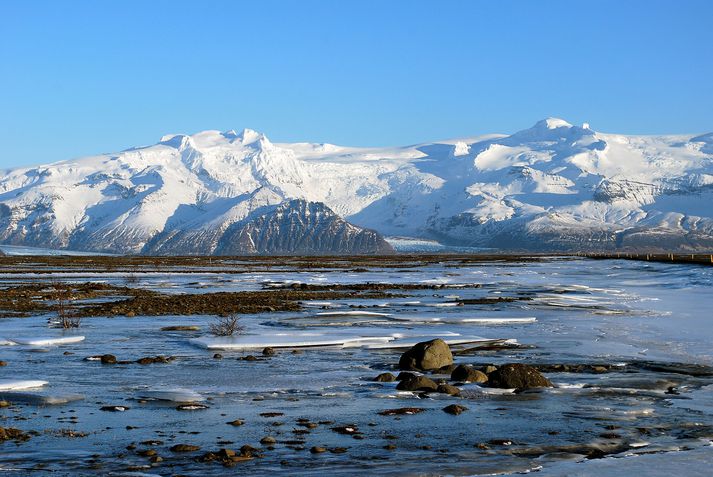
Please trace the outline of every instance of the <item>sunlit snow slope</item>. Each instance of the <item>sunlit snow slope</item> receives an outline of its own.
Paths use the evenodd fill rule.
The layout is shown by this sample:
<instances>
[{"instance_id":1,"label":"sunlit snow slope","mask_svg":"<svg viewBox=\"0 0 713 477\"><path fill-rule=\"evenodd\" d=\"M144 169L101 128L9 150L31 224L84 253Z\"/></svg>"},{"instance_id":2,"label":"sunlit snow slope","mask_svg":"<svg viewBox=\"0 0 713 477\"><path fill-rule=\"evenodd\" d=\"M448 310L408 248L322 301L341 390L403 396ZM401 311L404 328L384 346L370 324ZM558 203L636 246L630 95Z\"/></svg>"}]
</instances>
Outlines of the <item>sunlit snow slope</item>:
<instances>
[{"instance_id":1,"label":"sunlit snow slope","mask_svg":"<svg viewBox=\"0 0 713 477\"><path fill-rule=\"evenodd\" d=\"M493 135L397 148L354 148L312 143L272 144L263 134L250 130L164 136L158 144L109 154L5 172L0 182L0 243L121 253L315 253L383 252L390 250L379 234L434 239L447 244L522 250L607 250L620 249L713 250L713 134L694 136L629 136L601 133L551 117L511 136Z\"/></svg>"}]
</instances>

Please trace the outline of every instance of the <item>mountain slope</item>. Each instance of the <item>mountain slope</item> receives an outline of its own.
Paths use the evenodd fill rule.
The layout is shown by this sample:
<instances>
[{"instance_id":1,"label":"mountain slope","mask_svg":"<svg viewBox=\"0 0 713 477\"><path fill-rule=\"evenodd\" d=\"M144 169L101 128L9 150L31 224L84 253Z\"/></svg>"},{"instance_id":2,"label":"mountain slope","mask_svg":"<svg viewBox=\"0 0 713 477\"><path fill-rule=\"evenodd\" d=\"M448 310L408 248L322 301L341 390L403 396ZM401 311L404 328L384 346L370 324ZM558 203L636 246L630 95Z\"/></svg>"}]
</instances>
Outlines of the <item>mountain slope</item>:
<instances>
[{"instance_id":1,"label":"mountain slope","mask_svg":"<svg viewBox=\"0 0 713 477\"><path fill-rule=\"evenodd\" d=\"M561 250L608 250L628 248L687 250L711 250L713 246L713 134L668 136L629 136L596 132L587 126L574 126L560 119L549 118L513 135L492 135L397 148L353 148L324 144L273 144L263 134L250 130L164 136L157 144L110 154L9 171L0 180L0 243L122 253L278 253L299 249L304 253L349 253L341 245L360 248L362 230L348 230L326 211L332 211L353 224L383 234L435 239L449 244L514 249ZM307 216L314 211L333 221L330 227ZM383 245L376 237L363 242L379 251ZM279 207L293 199L303 200L278 213ZM272 230L272 238L260 235L266 227ZM284 222L285 212L292 222Z\"/></svg>"}]
</instances>

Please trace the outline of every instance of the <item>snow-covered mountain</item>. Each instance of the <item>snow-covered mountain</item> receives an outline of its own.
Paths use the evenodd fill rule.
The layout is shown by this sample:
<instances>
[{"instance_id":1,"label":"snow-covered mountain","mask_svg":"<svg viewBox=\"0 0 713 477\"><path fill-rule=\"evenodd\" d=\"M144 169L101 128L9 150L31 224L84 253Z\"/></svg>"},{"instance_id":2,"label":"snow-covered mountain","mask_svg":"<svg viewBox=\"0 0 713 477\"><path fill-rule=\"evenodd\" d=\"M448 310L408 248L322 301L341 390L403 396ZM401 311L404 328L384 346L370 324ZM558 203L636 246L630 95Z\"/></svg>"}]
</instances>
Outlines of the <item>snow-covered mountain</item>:
<instances>
[{"instance_id":1,"label":"snow-covered mountain","mask_svg":"<svg viewBox=\"0 0 713 477\"><path fill-rule=\"evenodd\" d=\"M389 250L379 234L432 239L452 245L539 250L603 250L624 249L713 250L713 133L699 136L629 136L594 132L588 125L574 126L560 119L549 118L513 135L491 135L395 148L355 148L313 143L274 144L264 135L251 130L164 136L156 145L48 165L6 171L0 181L0 243L122 253L320 253L375 253Z\"/></svg>"}]
</instances>

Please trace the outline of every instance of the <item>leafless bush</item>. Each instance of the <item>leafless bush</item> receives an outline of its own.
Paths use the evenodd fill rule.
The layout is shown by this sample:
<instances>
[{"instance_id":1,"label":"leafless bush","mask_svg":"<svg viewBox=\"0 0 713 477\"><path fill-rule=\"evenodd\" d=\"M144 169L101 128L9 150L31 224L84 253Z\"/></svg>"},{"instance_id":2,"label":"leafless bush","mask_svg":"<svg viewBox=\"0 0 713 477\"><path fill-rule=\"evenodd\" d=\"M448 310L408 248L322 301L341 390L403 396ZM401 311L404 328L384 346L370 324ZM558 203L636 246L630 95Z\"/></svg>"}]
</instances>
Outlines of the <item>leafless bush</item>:
<instances>
[{"instance_id":1,"label":"leafless bush","mask_svg":"<svg viewBox=\"0 0 713 477\"><path fill-rule=\"evenodd\" d=\"M230 315L217 317L209 326L210 333L215 336L232 336L235 334L241 334L244 332L244 328L239 323L239 316L235 313Z\"/></svg>"},{"instance_id":2,"label":"leafless bush","mask_svg":"<svg viewBox=\"0 0 713 477\"><path fill-rule=\"evenodd\" d=\"M75 316L72 315L68 304L71 300L71 297L69 287L58 282L53 283L54 294L56 305L57 318L54 321L51 317L49 320L50 325L58 326L64 329L79 328L81 323L81 317Z\"/></svg>"}]
</instances>

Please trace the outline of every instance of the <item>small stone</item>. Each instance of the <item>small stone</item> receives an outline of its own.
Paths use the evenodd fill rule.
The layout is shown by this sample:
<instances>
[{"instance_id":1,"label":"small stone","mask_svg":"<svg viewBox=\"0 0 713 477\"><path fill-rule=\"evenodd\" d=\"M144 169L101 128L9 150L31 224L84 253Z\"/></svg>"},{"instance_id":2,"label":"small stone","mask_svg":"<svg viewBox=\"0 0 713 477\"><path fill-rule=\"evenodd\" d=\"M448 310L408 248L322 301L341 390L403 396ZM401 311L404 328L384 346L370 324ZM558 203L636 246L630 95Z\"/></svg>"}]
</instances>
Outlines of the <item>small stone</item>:
<instances>
[{"instance_id":1,"label":"small stone","mask_svg":"<svg viewBox=\"0 0 713 477\"><path fill-rule=\"evenodd\" d=\"M176 444L170 448L170 451L178 453L183 452L194 452L200 450L200 446L187 444Z\"/></svg>"},{"instance_id":2,"label":"small stone","mask_svg":"<svg viewBox=\"0 0 713 477\"><path fill-rule=\"evenodd\" d=\"M487 375L496 371L497 371L498 368L496 366L492 365L485 365L487 366L483 367L482 372L483 372Z\"/></svg>"},{"instance_id":3,"label":"small stone","mask_svg":"<svg viewBox=\"0 0 713 477\"><path fill-rule=\"evenodd\" d=\"M443 408L443 411L449 414L456 415L458 415L467 410L469 409L464 406L462 406L457 404L453 404Z\"/></svg>"},{"instance_id":4,"label":"small stone","mask_svg":"<svg viewBox=\"0 0 713 477\"><path fill-rule=\"evenodd\" d=\"M5 361L1 361L0 359L0 367L2 367L7 366L7 362Z\"/></svg>"},{"instance_id":5,"label":"small stone","mask_svg":"<svg viewBox=\"0 0 713 477\"><path fill-rule=\"evenodd\" d=\"M115 356L111 354L105 354L100 356L100 360L102 364L116 364L117 360Z\"/></svg>"},{"instance_id":6,"label":"small stone","mask_svg":"<svg viewBox=\"0 0 713 477\"><path fill-rule=\"evenodd\" d=\"M265 356L274 356L276 353L273 347L265 347L262 351L262 355Z\"/></svg>"},{"instance_id":7,"label":"small stone","mask_svg":"<svg viewBox=\"0 0 713 477\"><path fill-rule=\"evenodd\" d=\"M238 419L236 419L234 420L226 423L233 426L241 426L244 424L244 420Z\"/></svg>"},{"instance_id":8,"label":"small stone","mask_svg":"<svg viewBox=\"0 0 713 477\"><path fill-rule=\"evenodd\" d=\"M213 356L213 359L217 359L218 360L223 358L223 355L219 353L215 353Z\"/></svg>"},{"instance_id":9,"label":"small stone","mask_svg":"<svg viewBox=\"0 0 713 477\"><path fill-rule=\"evenodd\" d=\"M124 412L130 409L129 407L125 406L118 405L116 406L103 406L99 409L102 411L109 412Z\"/></svg>"},{"instance_id":10,"label":"small stone","mask_svg":"<svg viewBox=\"0 0 713 477\"><path fill-rule=\"evenodd\" d=\"M266 445L272 445L277 443L275 442L277 442L275 438L270 436L265 436L267 437L263 437L260 441L261 444Z\"/></svg>"},{"instance_id":11,"label":"small stone","mask_svg":"<svg viewBox=\"0 0 713 477\"><path fill-rule=\"evenodd\" d=\"M392 382L396 381L397 378L391 373L385 372L387 373L382 373L377 376L373 379L373 381L380 382Z\"/></svg>"},{"instance_id":12,"label":"small stone","mask_svg":"<svg viewBox=\"0 0 713 477\"><path fill-rule=\"evenodd\" d=\"M163 461L163 458L157 455L154 455L149 459L151 463L159 463Z\"/></svg>"},{"instance_id":13,"label":"small stone","mask_svg":"<svg viewBox=\"0 0 713 477\"><path fill-rule=\"evenodd\" d=\"M313 454L317 454L327 452L327 450L325 447L313 446L310 450L311 453Z\"/></svg>"},{"instance_id":14,"label":"small stone","mask_svg":"<svg viewBox=\"0 0 713 477\"><path fill-rule=\"evenodd\" d=\"M4 400L0 400L0 408L5 408L10 406L11 405L8 401Z\"/></svg>"},{"instance_id":15,"label":"small stone","mask_svg":"<svg viewBox=\"0 0 713 477\"><path fill-rule=\"evenodd\" d=\"M403 407L405 408L390 409L378 412L379 415L386 416L412 415L420 413L426 410L422 408L408 407Z\"/></svg>"},{"instance_id":16,"label":"small stone","mask_svg":"<svg viewBox=\"0 0 713 477\"><path fill-rule=\"evenodd\" d=\"M200 331L200 327L199 326L191 325L179 325L175 326L168 326L160 328L160 331Z\"/></svg>"},{"instance_id":17,"label":"small stone","mask_svg":"<svg viewBox=\"0 0 713 477\"><path fill-rule=\"evenodd\" d=\"M142 450L137 452L138 455L144 457L149 457L154 456L157 454L156 450L152 449L145 449L147 450Z\"/></svg>"}]
</instances>

